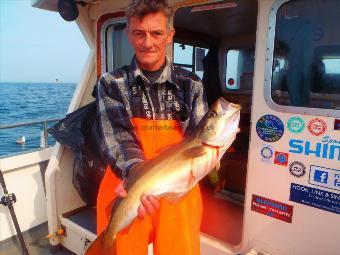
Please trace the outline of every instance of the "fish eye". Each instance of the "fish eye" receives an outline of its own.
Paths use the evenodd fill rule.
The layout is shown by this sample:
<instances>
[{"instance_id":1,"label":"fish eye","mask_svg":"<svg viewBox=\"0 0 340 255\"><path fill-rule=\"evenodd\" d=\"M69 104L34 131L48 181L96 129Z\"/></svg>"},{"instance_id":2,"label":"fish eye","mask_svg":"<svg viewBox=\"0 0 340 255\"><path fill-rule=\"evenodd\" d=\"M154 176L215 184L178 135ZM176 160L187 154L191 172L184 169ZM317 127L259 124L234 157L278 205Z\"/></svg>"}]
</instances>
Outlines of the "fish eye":
<instances>
[{"instance_id":1,"label":"fish eye","mask_svg":"<svg viewBox=\"0 0 340 255\"><path fill-rule=\"evenodd\" d=\"M210 111L208 116L209 118L213 118L217 116L217 113L215 111L211 111L211 113Z\"/></svg>"}]
</instances>

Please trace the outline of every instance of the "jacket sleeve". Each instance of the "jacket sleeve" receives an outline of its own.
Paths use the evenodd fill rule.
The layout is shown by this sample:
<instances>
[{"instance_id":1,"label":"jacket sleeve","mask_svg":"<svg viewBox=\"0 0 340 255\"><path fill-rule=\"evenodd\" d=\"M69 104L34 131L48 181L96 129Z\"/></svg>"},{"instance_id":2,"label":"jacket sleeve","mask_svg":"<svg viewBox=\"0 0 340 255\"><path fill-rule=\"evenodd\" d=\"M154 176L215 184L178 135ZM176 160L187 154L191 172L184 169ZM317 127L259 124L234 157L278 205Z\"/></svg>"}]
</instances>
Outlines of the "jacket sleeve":
<instances>
[{"instance_id":1,"label":"jacket sleeve","mask_svg":"<svg viewBox=\"0 0 340 255\"><path fill-rule=\"evenodd\" d=\"M126 178L132 166L136 163L144 161L144 155L139 144L130 119L132 117L129 108L128 92L125 86L116 81L113 77L107 78L103 75L98 83L97 98L97 118L99 138L101 153L106 161L116 172L122 179ZM110 75L106 73L106 77Z\"/></svg>"},{"instance_id":2,"label":"jacket sleeve","mask_svg":"<svg viewBox=\"0 0 340 255\"><path fill-rule=\"evenodd\" d=\"M191 131L195 130L198 124L208 111L209 110L205 94L203 85L201 80L193 80L193 87L192 85L193 93L193 97L191 109L189 125L188 126L187 131L191 132Z\"/></svg>"}]
</instances>

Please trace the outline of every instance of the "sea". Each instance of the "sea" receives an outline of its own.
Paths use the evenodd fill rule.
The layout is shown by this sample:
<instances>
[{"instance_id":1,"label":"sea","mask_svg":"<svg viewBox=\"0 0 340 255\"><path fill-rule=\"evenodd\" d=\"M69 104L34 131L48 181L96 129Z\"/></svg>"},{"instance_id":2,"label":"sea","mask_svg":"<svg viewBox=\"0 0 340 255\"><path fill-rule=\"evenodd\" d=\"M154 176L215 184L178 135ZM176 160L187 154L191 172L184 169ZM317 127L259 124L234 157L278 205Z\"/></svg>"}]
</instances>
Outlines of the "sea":
<instances>
[{"instance_id":1,"label":"sea","mask_svg":"<svg viewBox=\"0 0 340 255\"><path fill-rule=\"evenodd\" d=\"M21 127L1 129L6 125L13 125L23 123L27 123L52 119L61 119L65 117L70 103L76 87L75 83L0 83L0 158L36 150L40 149L42 144L41 141L43 124L37 124ZM48 145L53 147L55 140L49 135L48 141ZM23 136L25 137L25 143L21 144L17 143ZM57 122L49 122L48 127L55 125Z\"/></svg>"}]
</instances>

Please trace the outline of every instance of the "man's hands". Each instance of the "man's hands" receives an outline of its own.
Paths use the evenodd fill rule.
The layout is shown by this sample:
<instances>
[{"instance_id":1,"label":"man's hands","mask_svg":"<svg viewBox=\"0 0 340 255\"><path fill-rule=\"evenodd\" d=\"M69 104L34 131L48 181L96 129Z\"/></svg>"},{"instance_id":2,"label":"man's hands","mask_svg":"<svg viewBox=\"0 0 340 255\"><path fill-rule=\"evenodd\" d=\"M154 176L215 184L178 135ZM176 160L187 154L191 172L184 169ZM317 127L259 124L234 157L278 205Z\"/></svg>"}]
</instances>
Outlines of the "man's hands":
<instances>
[{"instance_id":1,"label":"man's hands","mask_svg":"<svg viewBox=\"0 0 340 255\"><path fill-rule=\"evenodd\" d=\"M144 218L147 214L151 215L155 213L155 212L159 207L159 203L158 199L154 196L150 195L142 195L140 199L141 203L137 210L137 214L139 218ZM124 187L123 182L121 182L115 189L114 191L117 196L123 198L127 196L127 193Z\"/></svg>"}]
</instances>

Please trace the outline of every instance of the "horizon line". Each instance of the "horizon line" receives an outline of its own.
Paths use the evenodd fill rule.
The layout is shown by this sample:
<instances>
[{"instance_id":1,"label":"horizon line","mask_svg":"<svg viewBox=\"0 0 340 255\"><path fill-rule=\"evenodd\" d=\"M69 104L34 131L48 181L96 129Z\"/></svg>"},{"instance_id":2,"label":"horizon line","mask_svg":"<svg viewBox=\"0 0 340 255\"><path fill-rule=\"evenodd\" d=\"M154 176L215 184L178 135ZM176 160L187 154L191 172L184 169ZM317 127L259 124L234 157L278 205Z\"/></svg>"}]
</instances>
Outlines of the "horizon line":
<instances>
[{"instance_id":1,"label":"horizon line","mask_svg":"<svg viewBox=\"0 0 340 255\"><path fill-rule=\"evenodd\" d=\"M40 83L38 84L43 83L59 84L65 83L64 84L66 83L71 84L76 84L79 82L68 82L60 81L56 82L50 81L47 82L43 81L36 82L28 81L29 82L25 81L0 81L0 83L25 83L27 84Z\"/></svg>"}]
</instances>

